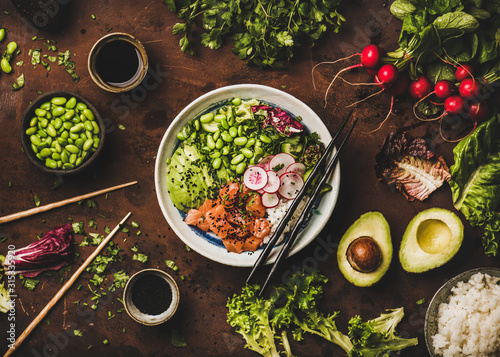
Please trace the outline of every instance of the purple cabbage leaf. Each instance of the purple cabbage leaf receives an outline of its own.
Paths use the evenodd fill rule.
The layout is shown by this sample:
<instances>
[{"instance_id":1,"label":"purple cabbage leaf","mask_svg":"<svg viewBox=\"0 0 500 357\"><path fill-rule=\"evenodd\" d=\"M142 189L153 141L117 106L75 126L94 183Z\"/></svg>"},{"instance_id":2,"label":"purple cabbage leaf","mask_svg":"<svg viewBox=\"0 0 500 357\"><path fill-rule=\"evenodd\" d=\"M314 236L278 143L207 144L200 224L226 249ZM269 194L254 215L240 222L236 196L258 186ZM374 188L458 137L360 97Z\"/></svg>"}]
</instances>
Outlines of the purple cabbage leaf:
<instances>
[{"instance_id":1,"label":"purple cabbage leaf","mask_svg":"<svg viewBox=\"0 0 500 357\"><path fill-rule=\"evenodd\" d=\"M436 154L429 149L424 139L409 137L403 132L389 134L385 141L381 150L376 157L376 164L375 169L377 177L380 181L398 189L410 202L416 199L423 201L446 181L449 181L451 177L449 170L442 156Z\"/></svg>"},{"instance_id":2,"label":"purple cabbage leaf","mask_svg":"<svg viewBox=\"0 0 500 357\"><path fill-rule=\"evenodd\" d=\"M302 123L293 118L285 111L280 108L276 108L266 105L260 105L256 106L252 106L253 114L261 110L267 113L266 119L265 119L263 124L263 128L265 128L269 125L271 125L279 132L284 135L289 136L293 134L302 132L304 127Z\"/></svg>"},{"instance_id":3,"label":"purple cabbage leaf","mask_svg":"<svg viewBox=\"0 0 500 357\"><path fill-rule=\"evenodd\" d=\"M67 264L71 253L73 226L69 224L58 226L48 232L39 240L25 247L14 250L7 255L3 264L7 274L21 274L26 277L30 278L39 275L41 272L49 270L58 270ZM10 266L14 267L9 269Z\"/></svg>"}]
</instances>

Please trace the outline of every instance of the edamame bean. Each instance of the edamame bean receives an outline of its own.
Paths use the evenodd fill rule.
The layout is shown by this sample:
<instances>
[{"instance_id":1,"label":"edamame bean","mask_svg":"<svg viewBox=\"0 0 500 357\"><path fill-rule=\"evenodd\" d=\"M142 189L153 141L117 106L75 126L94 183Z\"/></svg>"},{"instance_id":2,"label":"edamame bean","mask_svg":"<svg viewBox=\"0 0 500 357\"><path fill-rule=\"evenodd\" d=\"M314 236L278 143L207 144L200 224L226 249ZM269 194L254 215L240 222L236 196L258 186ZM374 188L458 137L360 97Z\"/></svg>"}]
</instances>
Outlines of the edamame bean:
<instances>
[{"instance_id":1,"label":"edamame bean","mask_svg":"<svg viewBox=\"0 0 500 357\"><path fill-rule=\"evenodd\" d=\"M79 150L77 146L70 144L68 145L66 145L65 148L69 153L74 154L78 154Z\"/></svg>"},{"instance_id":2,"label":"edamame bean","mask_svg":"<svg viewBox=\"0 0 500 357\"><path fill-rule=\"evenodd\" d=\"M222 122L223 119L226 119L226 115L224 114L217 114L216 116L215 114L214 121L215 121L219 123Z\"/></svg>"},{"instance_id":3,"label":"edamame bean","mask_svg":"<svg viewBox=\"0 0 500 357\"><path fill-rule=\"evenodd\" d=\"M196 131L199 131L200 129L200 122L197 118L194 122L194 126Z\"/></svg>"},{"instance_id":4,"label":"edamame bean","mask_svg":"<svg viewBox=\"0 0 500 357\"><path fill-rule=\"evenodd\" d=\"M30 137L30 141L35 145L37 146L41 144L41 138L36 135L31 135Z\"/></svg>"},{"instance_id":5,"label":"edamame bean","mask_svg":"<svg viewBox=\"0 0 500 357\"><path fill-rule=\"evenodd\" d=\"M64 122L63 125L64 129L69 130L73 127L73 123L71 122Z\"/></svg>"},{"instance_id":6,"label":"edamame bean","mask_svg":"<svg viewBox=\"0 0 500 357\"><path fill-rule=\"evenodd\" d=\"M25 131L26 135L32 135L36 133L37 132L37 128L35 127L31 127L29 128Z\"/></svg>"},{"instance_id":7,"label":"edamame bean","mask_svg":"<svg viewBox=\"0 0 500 357\"><path fill-rule=\"evenodd\" d=\"M47 113L47 111L43 109L39 108L38 108L36 109L35 110L35 114L39 117L45 117Z\"/></svg>"},{"instance_id":8,"label":"edamame bean","mask_svg":"<svg viewBox=\"0 0 500 357\"><path fill-rule=\"evenodd\" d=\"M236 173L240 174L244 173L245 170L247 165L246 164L245 162L243 162L239 163L236 167L235 172L236 170Z\"/></svg>"},{"instance_id":9,"label":"edamame bean","mask_svg":"<svg viewBox=\"0 0 500 357\"><path fill-rule=\"evenodd\" d=\"M57 131L58 130L62 127L63 123L63 122L61 118L56 118L54 121L54 127Z\"/></svg>"},{"instance_id":10,"label":"edamame bean","mask_svg":"<svg viewBox=\"0 0 500 357\"><path fill-rule=\"evenodd\" d=\"M67 100L65 97L55 97L51 99L51 103L58 106L62 106L62 105L66 104Z\"/></svg>"},{"instance_id":11,"label":"edamame bean","mask_svg":"<svg viewBox=\"0 0 500 357\"><path fill-rule=\"evenodd\" d=\"M54 117L58 117L66 113L66 109L63 107L58 106L53 109L51 113Z\"/></svg>"},{"instance_id":12,"label":"edamame bean","mask_svg":"<svg viewBox=\"0 0 500 357\"><path fill-rule=\"evenodd\" d=\"M47 131L42 130L38 130L37 133L37 135L41 138L45 138L49 135L45 132Z\"/></svg>"},{"instance_id":13,"label":"edamame bean","mask_svg":"<svg viewBox=\"0 0 500 357\"><path fill-rule=\"evenodd\" d=\"M87 119L92 120L96 119L95 118L95 117L93 113L90 109L85 109L83 110L83 114Z\"/></svg>"},{"instance_id":14,"label":"edamame bean","mask_svg":"<svg viewBox=\"0 0 500 357\"><path fill-rule=\"evenodd\" d=\"M74 169L75 166L72 164L68 162L69 163L64 163L63 166L64 169Z\"/></svg>"},{"instance_id":15,"label":"edamame bean","mask_svg":"<svg viewBox=\"0 0 500 357\"><path fill-rule=\"evenodd\" d=\"M255 138L249 138L247 141L246 145L245 145L247 148L252 147L254 146L256 141Z\"/></svg>"},{"instance_id":16,"label":"edamame bean","mask_svg":"<svg viewBox=\"0 0 500 357\"><path fill-rule=\"evenodd\" d=\"M37 154L39 150L38 149L38 148L35 144L31 143L31 147L34 153Z\"/></svg>"},{"instance_id":17,"label":"edamame bean","mask_svg":"<svg viewBox=\"0 0 500 357\"><path fill-rule=\"evenodd\" d=\"M67 111L66 112L64 115L64 119L69 120L71 120L75 115L75 111L72 109L71 109Z\"/></svg>"},{"instance_id":18,"label":"edamame bean","mask_svg":"<svg viewBox=\"0 0 500 357\"><path fill-rule=\"evenodd\" d=\"M272 141L267 135L263 134L262 133L259 137L259 139L263 142L268 144L272 143Z\"/></svg>"},{"instance_id":19,"label":"edamame bean","mask_svg":"<svg viewBox=\"0 0 500 357\"><path fill-rule=\"evenodd\" d=\"M71 154L69 157L69 163L74 164L75 164L77 157L77 155L75 154Z\"/></svg>"},{"instance_id":20,"label":"edamame bean","mask_svg":"<svg viewBox=\"0 0 500 357\"><path fill-rule=\"evenodd\" d=\"M224 146L221 151L222 155L224 155L224 157L229 154L230 148L228 146Z\"/></svg>"},{"instance_id":21,"label":"edamame bean","mask_svg":"<svg viewBox=\"0 0 500 357\"><path fill-rule=\"evenodd\" d=\"M6 58L3 58L0 63L0 66L4 73L10 73L12 70L12 68L9 62Z\"/></svg>"},{"instance_id":22,"label":"edamame bean","mask_svg":"<svg viewBox=\"0 0 500 357\"><path fill-rule=\"evenodd\" d=\"M6 30L4 28L0 28L0 42L1 42L5 39L6 35Z\"/></svg>"},{"instance_id":23,"label":"edamame bean","mask_svg":"<svg viewBox=\"0 0 500 357\"><path fill-rule=\"evenodd\" d=\"M228 123L230 126L234 125L234 116L232 112L232 110L230 110L227 115L227 119Z\"/></svg>"},{"instance_id":24,"label":"edamame bean","mask_svg":"<svg viewBox=\"0 0 500 357\"><path fill-rule=\"evenodd\" d=\"M69 156L67 151L66 150L62 150L61 155L61 161L65 164L69 162Z\"/></svg>"},{"instance_id":25,"label":"edamame bean","mask_svg":"<svg viewBox=\"0 0 500 357\"><path fill-rule=\"evenodd\" d=\"M216 141L215 145L216 149L222 149L224 145L224 141L220 138Z\"/></svg>"},{"instance_id":26,"label":"edamame bean","mask_svg":"<svg viewBox=\"0 0 500 357\"><path fill-rule=\"evenodd\" d=\"M221 158L217 158L213 161L212 165L214 169L218 169L220 168L222 163L222 159Z\"/></svg>"},{"instance_id":27,"label":"edamame bean","mask_svg":"<svg viewBox=\"0 0 500 357\"><path fill-rule=\"evenodd\" d=\"M37 117L33 117L30 122L30 127L32 127L36 126L38 122L38 118Z\"/></svg>"},{"instance_id":28,"label":"edamame bean","mask_svg":"<svg viewBox=\"0 0 500 357\"><path fill-rule=\"evenodd\" d=\"M79 134L75 133L71 133L70 131L69 136L72 140L76 140L80 138Z\"/></svg>"},{"instance_id":29,"label":"edamame bean","mask_svg":"<svg viewBox=\"0 0 500 357\"><path fill-rule=\"evenodd\" d=\"M71 97L66 103L65 106L66 108L71 109L75 108L76 104L77 106L77 101L75 97Z\"/></svg>"},{"instance_id":30,"label":"edamame bean","mask_svg":"<svg viewBox=\"0 0 500 357\"><path fill-rule=\"evenodd\" d=\"M50 102L46 102L44 103L39 107L42 109L48 111L46 110L50 110L51 106L51 103Z\"/></svg>"},{"instance_id":31,"label":"edamame bean","mask_svg":"<svg viewBox=\"0 0 500 357\"><path fill-rule=\"evenodd\" d=\"M239 154L234 157L233 158L230 162L233 166L234 165L238 164L243 161L245 157L244 156L243 154Z\"/></svg>"},{"instance_id":32,"label":"edamame bean","mask_svg":"<svg viewBox=\"0 0 500 357\"><path fill-rule=\"evenodd\" d=\"M214 114L212 113L208 113L203 115L200 117L200 122L203 123L207 123L211 122L214 118Z\"/></svg>"},{"instance_id":33,"label":"edamame bean","mask_svg":"<svg viewBox=\"0 0 500 357\"><path fill-rule=\"evenodd\" d=\"M70 128L70 136L71 134L72 133L79 133L84 129L84 125L80 123Z\"/></svg>"},{"instance_id":34,"label":"edamame bean","mask_svg":"<svg viewBox=\"0 0 500 357\"><path fill-rule=\"evenodd\" d=\"M80 138L76 140L75 141L74 145L80 149L82 149L85 142L83 139Z\"/></svg>"},{"instance_id":35,"label":"edamame bean","mask_svg":"<svg viewBox=\"0 0 500 357\"><path fill-rule=\"evenodd\" d=\"M91 146L92 148L93 143L93 139L90 138L86 141L85 142L83 146L83 150L86 151L90 150Z\"/></svg>"},{"instance_id":36,"label":"edamame bean","mask_svg":"<svg viewBox=\"0 0 500 357\"><path fill-rule=\"evenodd\" d=\"M219 138L221 133L220 130L218 130L214 133L213 137L214 141L217 141Z\"/></svg>"},{"instance_id":37,"label":"edamame bean","mask_svg":"<svg viewBox=\"0 0 500 357\"><path fill-rule=\"evenodd\" d=\"M183 134L182 132L178 132L177 135L177 139L183 141L187 138L183 135Z\"/></svg>"},{"instance_id":38,"label":"edamame bean","mask_svg":"<svg viewBox=\"0 0 500 357\"><path fill-rule=\"evenodd\" d=\"M255 146L254 149L254 150L257 155L261 155L264 154L264 150L259 146Z\"/></svg>"},{"instance_id":39,"label":"edamame bean","mask_svg":"<svg viewBox=\"0 0 500 357\"><path fill-rule=\"evenodd\" d=\"M232 100L232 104L236 106L239 106L241 103L242 102L240 98L235 98Z\"/></svg>"},{"instance_id":40,"label":"edamame bean","mask_svg":"<svg viewBox=\"0 0 500 357\"><path fill-rule=\"evenodd\" d=\"M49 124L47 127L47 131L46 131L51 137L55 137L57 136L57 132L52 124Z\"/></svg>"},{"instance_id":41,"label":"edamame bean","mask_svg":"<svg viewBox=\"0 0 500 357\"><path fill-rule=\"evenodd\" d=\"M96 149L97 149L100 143L100 139L99 138L95 138L94 140L93 138L93 148Z\"/></svg>"},{"instance_id":42,"label":"edamame bean","mask_svg":"<svg viewBox=\"0 0 500 357\"><path fill-rule=\"evenodd\" d=\"M241 153L247 158L252 158L254 154L251 150L247 148L243 148L242 150L241 148Z\"/></svg>"},{"instance_id":43,"label":"edamame bean","mask_svg":"<svg viewBox=\"0 0 500 357\"><path fill-rule=\"evenodd\" d=\"M6 52L8 55L12 55L17 49L18 46L16 42L13 41L9 43L6 48Z\"/></svg>"},{"instance_id":44,"label":"edamame bean","mask_svg":"<svg viewBox=\"0 0 500 357\"><path fill-rule=\"evenodd\" d=\"M40 155L42 158L46 158L52 155L52 151L50 149L46 148L45 148L40 151Z\"/></svg>"},{"instance_id":45,"label":"edamame bean","mask_svg":"<svg viewBox=\"0 0 500 357\"><path fill-rule=\"evenodd\" d=\"M216 150L214 151L213 152L209 154L210 158L219 158L221 155L220 151Z\"/></svg>"},{"instance_id":46,"label":"edamame bean","mask_svg":"<svg viewBox=\"0 0 500 357\"><path fill-rule=\"evenodd\" d=\"M93 127L92 122L89 120L84 122L84 126L86 130L92 132L94 128Z\"/></svg>"},{"instance_id":47,"label":"edamame bean","mask_svg":"<svg viewBox=\"0 0 500 357\"><path fill-rule=\"evenodd\" d=\"M226 119L227 118L223 118L221 121L221 124L223 128L227 130L229 129L229 125Z\"/></svg>"},{"instance_id":48,"label":"edamame bean","mask_svg":"<svg viewBox=\"0 0 500 357\"><path fill-rule=\"evenodd\" d=\"M80 166L83 161L83 158L81 157L79 157L76 159L75 166Z\"/></svg>"},{"instance_id":49,"label":"edamame bean","mask_svg":"<svg viewBox=\"0 0 500 357\"><path fill-rule=\"evenodd\" d=\"M237 137L238 133L238 132L236 127L230 127L229 129L229 133L232 138L233 138Z\"/></svg>"},{"instance_id":50,"label":"edamame bean","mask_svg":"<svg viewBox=\"0 0 500 357\"><path fill-rule=\"evenodd\" d=\"M98 126L97 122L93 121L91 123L93 127L93 132L94 134L98 134L100 131L99 124Z\"/></svg>"},{"instance_id":51,"label":"edamame bean","mask_svg":"<svg viewBox=\"0 0 500 357\"><path fill-rule=\"evenodd\" d=\"M53 160L59 161L61 159L61 155L58 153L56 152L51 154L53 155L51 156Z\"/></svg>"},{"instance_id":52,"label":"edamame bean","mask_svg":"<svg viewBox=\"0 0 500 357\"><path fill-rule=\"evenodd\" d=\"M45 166L52 169L56 169L57 167L57 162L55 160L51 159L46 159L45 164Z\"/></svg>"},{"instance_id":53,"label":"edamame bean","mask_svg":"<svg viewBox=\"0 0 500 357\"><path fill-rule=\"evenodd\" d=\"M76 106L76 108L80 111L84 111L82 110L87 109L87 105L81 102L78 102Z\"/></svg>"},{"instance_id":54,"label":"edamame bean","mask_svg":"<svg viewBox=\"0 0 500 357\"><path fill-rule=\"evenodd\" d=\"M242 136L238 137L237 136L234 140L234 144L238 146L244 146L247 142L247 138Z\"/></svg>"},{"instance_id":55,"label":"edamame bean","mask_svg":"<svg viewBox=\"0 0 500 357\"><path fill-rule=\"evenodd\" d=\"M55 142L55 148L58 153L61 153L62 152L62 148L60 144L58 143L60 142L54 141L53 140L53 145Z\"/></svg>"},{"instance_id":56,"label":"edamame bean","mask_svg":"<svg viewBox=\"0 0 500 357\"><path fill-rule=\"evenodd\" d=\"M215 142L212 136L210 135L208 135L207 138L207 145L211 150L215 149Z\"/></svg>"},{"instance_id":57,"label":"edamame bean","mask_svg":"<svg viewBox=\"0 0 500 357\"><path fill-rule=\"evenodd\" d=\"M221 133L221 138L222 136L223 141L227 142L231 142L233 141L233 137L226 131L225 131Z\"/></svg>"}]
</instances>

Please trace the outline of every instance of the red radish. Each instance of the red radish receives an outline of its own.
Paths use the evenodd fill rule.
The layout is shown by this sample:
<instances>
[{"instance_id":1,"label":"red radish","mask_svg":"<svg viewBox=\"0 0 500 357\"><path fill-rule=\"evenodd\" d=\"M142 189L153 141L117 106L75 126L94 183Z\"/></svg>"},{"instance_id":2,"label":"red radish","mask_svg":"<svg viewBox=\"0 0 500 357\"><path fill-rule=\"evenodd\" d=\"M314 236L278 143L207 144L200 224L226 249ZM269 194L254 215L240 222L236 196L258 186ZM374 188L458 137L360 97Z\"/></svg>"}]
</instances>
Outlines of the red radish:
<instances>
[{"instance_id":1,"label":"red radish","mask_svg":"<svg viewBox=\"0 0 500 357\"><path fill-rule=\"evenodd\" d=\"M295 199L302 188L304 183L303 179L296 173L284 173L280 178L281 184L278 193L284 198L289 199Z\"/></svg>"},{"instance_id":2,"label":"red radish","mask_svg":"<svg viewBox=\"0 0 500 357\"><path fill-rule=\"evenodd\" d=\"M276 207L279 203L280 199L278 195L275 193L265 193L261 195L261 199L262 205L266 208L271 208Z\"/></svg>"},{"instance_id":3,"label":"red radish","mask_svg":"<svg viewBox=\"0 0 500 357\"><path fill-rule=\"evenodd\" d=\"M400 96L404 95L407 91L409 84L409 79L407 75L403 73L404 74L400 74L394 84L387 89L388 93L394 96Z\"/></svg>"},{"instance_id":4,"label":"red radish","mask_svg":"<svg viewBox=\"0 0 500 357\"><path fill-rule=\"evenodd\" d=\"M267 173L268 179L266 186L264 186L263 191L266 193L273 193L277 192L280 186L280 177L275 171L269 170L265 172Z\"/></svg>"},{"instance_id":5,"label":"red radish","mask_svg":"<svg viewBox=\"0 0 500 357\"><path fill-rule=\"evenodd\" d=\"M273 157L269 164L270 166L270 170L274 171L280 176L286 172L286 170L291 164L295 163L295 160L293 156L289 154L285 153L279 153Z\"/></svg>"},{"instance_id":6,"label":"red radish","mask_svg":"<svg viewBox=\"0 0 500 357\"><path fill-rule=\"evenodd\" d=\"M439 80L434 87L434 90L435 94L439 99L444 100L449 97L456 92L456 87L454 83L448 80Z\"/></svg>"},{"instance_id":7,"label":"red radish","mask_svg":"<svg viewBox=\"0 0 500 357\"><path fill-rule=\"evenodd\" d=\"M455 72L455 77L458 82L462 82L464 79L473 77L474 73L474 71L473 67L469 64L463 64L459 66L458 66Z\"/></svg>"},{"instance_id":8,"label":"red radish","mask_svg":"<svg viewBox=\"0 0 500 357\"><path fill-rule=\"evenodd\" d=\"M454 95L447 98L444 103L445 114L457 115L461 113L463 111L465 102L464 98L458 95Z\"/></svg>"},{"instance_id":9,"label":"red radish","mask_svg":"<svg viewBox=\"0 0 500 357\"><path fill-rule=\"evenodd\" d=\"M459 87L459 91L460 95L464 98L469 98L478 97L481 91L481 86L477 80L473 78L467 78L463 80L462 80Z\"/></svg>"},{"instance_id":10,"label":"red radish","mask_svg":"<svg viewBox=\"0 0 500 357\"><path fill-rule=\"evenodd\" d=\"M266 186L268 179L267 173L262 167L256 166L252 166L247 169L244 174L243 177L244 184L250 189L256 191L262 189Z\"/></svg>"},{"instance_id":11,"label":"red radish","mask_svg":"<svg viewBox=\"0 0 500 357\"><path fill-rule=\"evenodd\" d=\"M296 173L303 177L306 169L306 167L303 163L298 162L291 164L286 170L286 172Z\"/></svg>"},{"instance_id":12,"label":"red radish","mask_svg":"<svg viewBox=\"0 0 500 357\"><path fill-rule=\"evenodd\" d=\"M379 65L384 52L381 48L376 45L371 44L367 46L362 50L361 55L360 61L362 66L365 68L370 69L374 69L378 67Z\"/></svg>"},{"instance_id":13,"label":"red radish","mask_svg":"<svg viewBox=\"0 0 500 357\"><path fill-rule=\"evenodd\" d=\"M471 104L470 111L469 113L471 118L475 123L479 123L484 121L488 119L491 115L491 111L487 103L485 102L478 102L480 103L475 103Z\"/></svg>"},{"instance_id":14,"label":"red radish","mask_svg":"<svg viewBox=\"0 0 500 357\"><path fill-rule=\"evenodd\" d=\"M260 162L256 165L262 167L266 171L270 169L269 167L269 163L272 159L275 156L273 155L269 155L260 160Z\"/></svg>"},{"instance_id":15,"label":"red radish","mask_svg":"<svg viewBox=\"0 0 500 357\"><path fill-rule=\"evenodd\" d=\"M391 85L397 80L399 71L398 71L397 67L393 64L385 64L378 70L377 74L377 78L381 85L385 86L389 86Z\"/></svg>"},{"instance_id":16,"label":"red radish","mask_svg":"<svg viewBox=\"0 0 500 357\"><path fill-rule=\"evenodd\" d=\"M409 93L411 97L417 100L419 100L423 98L429 94L432 90L432 84L430 80L426 77L424 76L420 76L411 83L409 87Z\"/></svg>"}]
</instances>

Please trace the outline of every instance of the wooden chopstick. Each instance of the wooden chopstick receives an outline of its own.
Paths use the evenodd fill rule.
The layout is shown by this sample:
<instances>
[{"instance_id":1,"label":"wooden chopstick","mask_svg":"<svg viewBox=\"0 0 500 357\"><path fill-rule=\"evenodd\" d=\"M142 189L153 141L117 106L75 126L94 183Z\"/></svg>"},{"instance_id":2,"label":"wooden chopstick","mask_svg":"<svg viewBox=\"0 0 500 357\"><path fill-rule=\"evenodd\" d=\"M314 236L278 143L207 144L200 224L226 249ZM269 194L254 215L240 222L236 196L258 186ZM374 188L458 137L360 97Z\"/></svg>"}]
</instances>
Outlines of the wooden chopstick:
<instances>
[{"instance_id":1,"label":"wooden chopstick","mask_svg":"<svg viewBox=\"0 0 500 357\"><path fill-rule=\"evenodd\" d=\"M259 296L261 296L267 285L276 271L288 254L289 251L297 237L303 224L304 224L320 193L323 185L327 181L328 177L335 167L342 148L351 134L358 119L356 118L339 147L333 158L329 163L327 168L316 187L299 218L295 224L288 238L283 245L266 279L259 292Z\"/></svg>"},{"instance_id":2,"label":"wooden chopstick","mask_svg":"<svg viewBox=\"0 0 500 357\"><path fill-rule=\"evenodd\" d=\"M100 190L89 193L60 201L20 212L1 217L0 218L0 224L6 223L40 213L72 203L87 199L106 193L123 188L136 184L137 184L137 181L127 183L123 184Z\"/></svg>"},{"instance_id":3,"label":"wooden chopstick","mask_svg":"<svg viewBox=\"0 0 500 357\"><path fill-rule=\"evenodd\" d=\"M51 309L65 293L77 279L79 276L100 252L106 245L125 222L131 214L130 211L108 235L95 250L85 261L80 267L65 284L47 304L44 308L23 332L17 339L4 355L4 357L12 355L34 329L38 325Z\"/></svg>"},{"instance_id":4,"label":"wooden chopstick","mask_svg":"<svg viewBox=\"0 0 500 357\"><path fill-rule=\"evenodd\" d=\"M353 111L353 108L344 119L339 129L326 148L323 154L306 181L302 189L294 200L276 229L268 244L264 248L255 263L246 281L248 283L249 283L258 269L263 265L264 265L269 255L281 236L289 221L294 213L309 187L311 186L315 176L323 167L334 148L334 145L340 133L345 126Z\"/></svg>"}]
</instances>

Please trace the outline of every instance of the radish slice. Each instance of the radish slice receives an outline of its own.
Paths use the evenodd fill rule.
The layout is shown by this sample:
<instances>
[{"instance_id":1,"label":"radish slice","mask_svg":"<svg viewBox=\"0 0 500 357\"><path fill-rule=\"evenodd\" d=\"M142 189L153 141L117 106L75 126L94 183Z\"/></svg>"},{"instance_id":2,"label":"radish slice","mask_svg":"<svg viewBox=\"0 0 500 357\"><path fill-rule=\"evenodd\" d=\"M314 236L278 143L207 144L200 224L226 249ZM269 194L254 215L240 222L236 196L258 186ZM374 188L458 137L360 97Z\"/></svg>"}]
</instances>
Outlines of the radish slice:
<instances>
[{"instance_id":1,"label":"radish slice","mask_svg":"<svg viewBox=\"0 0 500 357\"><path fill-rule=\"evenodd\" d=\"M267 171L270 170L270 161L273 159L274 155L269 155L265 157L255 166L259 166L263 168Z\"/></svg>"},{"instance_id":2,"label":"radish slice","mask_svg":"<svg viewBox=\"0 0 500 357\"><path fill-rule=\"evenodd\" d=\"M262 205L266 208L271 208L276 207L279 203L280 199L277 193L265 193L263 195L262 193L261 199Z\"/></svg>"},{"instance_id":3,"label":"radish slice","mask_svg":"<svg viewBox=\"0 0 500 357\"><path fill-rule=\"evenodd\" d=\"M270 162L270 169L274 171L280 176L285 173L287 168L294 163L295 163L295 160L293 156L289 154L285 153L280 153L276 155L275 155Z\"/></svg>"},{"instance_id":4,"label":"radish slice","mask_svg":"<svg viewBox=\"0 0 500 357\"><path fill-rule=\"evenodd\" d=\"M303 179L298 174L294 173L284 173L280 178L281 183L278 192L283 198L290 199L295 199L302 188L304 184Z\"/></svg>"},{"instance_id":5,"label":"radish slice","mask_svg":"<svg viewBox=\"0 0 500 357\"><path fill-rule=\"evenodd\" d=\"M248 168L245 172L243 177L244 183L248 188L252 190L257 191L265 187L267 183L268 177L266 171L262 167L254 166Z\"/></svg>"},{"instance_id":6,"label":"radish slice","mask_svg":"<svg viewBox=\"0 0 500 357\"><path fill-rule=\"evenodd\" d=\"M280 186L280 179L279 175L275 172L271 170L267 170L266 173L268 177L268 181L266 185L263 189L264 192L269 193L274 193L278 191Z\"/></svg>"},{"instance_id":7,"label":"radish slice","mask_svg":"<svg viewBox=\"0 0 500 357\"><path fill-rule=\"evenodd\" d=\"M286 169L286 173L287 172L295 173L303 177L306 169L306 166L303 164L299 162L297 162L292 164Z\"/></svg>"}]
</instances>

